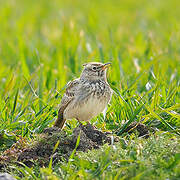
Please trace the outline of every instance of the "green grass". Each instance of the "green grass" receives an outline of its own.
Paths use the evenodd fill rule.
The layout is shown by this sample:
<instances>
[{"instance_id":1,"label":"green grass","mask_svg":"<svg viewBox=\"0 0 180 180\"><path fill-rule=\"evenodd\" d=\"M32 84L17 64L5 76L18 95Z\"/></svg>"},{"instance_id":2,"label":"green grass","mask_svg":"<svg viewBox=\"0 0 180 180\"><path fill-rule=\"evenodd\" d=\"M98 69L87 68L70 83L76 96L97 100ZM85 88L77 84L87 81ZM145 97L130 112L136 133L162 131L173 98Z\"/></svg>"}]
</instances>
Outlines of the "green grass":
<instances>
[{"instance_id":1,"label":"green grass","mask_svg":"<svg viewBox=\"0 0 180 180\"><path fill-rule=\"evenodd\" d=\"M58 106L62 97L66 83L70 80L80 75L83 63L92 61L113 62L108 74L108 80L115 93L106 114L106 119L101 115L90 122L100 129L112 131L122 137L124 136L123 131L131 122L137 121L158 129L160 142L152 137L148 140L136 139L128 140L129 144L126 148L122 149L120 144L116 146L116 151L105 145L101 150L78 154L70 164L69 170L65 161L62 166L51 169L30 169L23 168L25 172L36 172L36 177L43 177L47 173L62 178L75 178L79 174L79 178L96 179L159 179L167 179L177 179L180 175L178 170L179 166L179 156L180 150L177 145L180 132L180 96L179 92L180 52L180 21L179 0L155 1L111 0L61 1L56 0L52 1L44 0L35 1L9 0L4 1L0 0L0 108L0 153L9 147L23 135L29 142L36 133L41 133L47 126L52 126L57 116ZM78 124L73 120L67 122L65 130L69 132ZM142 143L142 148L139 150L139 143ZM138 149L140 154L136 154ZM170 139L174 137L175 141Z\"/></svg>"}]
</instances>

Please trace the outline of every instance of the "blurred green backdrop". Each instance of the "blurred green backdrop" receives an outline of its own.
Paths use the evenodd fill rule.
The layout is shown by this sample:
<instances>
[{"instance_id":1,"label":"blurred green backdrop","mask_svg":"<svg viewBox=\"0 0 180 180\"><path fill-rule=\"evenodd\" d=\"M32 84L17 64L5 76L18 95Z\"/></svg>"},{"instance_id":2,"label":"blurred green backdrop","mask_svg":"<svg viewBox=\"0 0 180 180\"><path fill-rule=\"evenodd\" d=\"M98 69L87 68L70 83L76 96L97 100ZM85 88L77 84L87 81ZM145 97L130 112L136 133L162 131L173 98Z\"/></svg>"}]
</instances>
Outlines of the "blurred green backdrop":
<instances>
[{"instance_id":1,"label":"blurred green backdrop","mask_svg":"<svg viewBox=\"0 0 180 180\"><path fill-rule=\"evenodd\" d=\"M113 99L111 108L109 109L107 118L105 122L100 121L99 125L102 129L105 123L108 128L119 127L122 120L132 120L130 121L145 119L145 124L158 119L161 125L165 125L172 130L174 125L179 126L179 96L178 92L179 88L180 48L180 21L179 0L154 0L150 1L144 0L88 0L84 1L78 0L68 0L64 1L54 0L28 0L0 0L0 104L1 111L0 116L1 130L18 130L19 134L26 135L30 132L41 131L45 127L52 123L56 117L58 105L60 101L64 86L70 80L79 76L84 62L93 61L112 62L112 67L108 74L109 82L119 96ZM140 108L144 103L147 107Z\"/></svg>"}]
</instances>

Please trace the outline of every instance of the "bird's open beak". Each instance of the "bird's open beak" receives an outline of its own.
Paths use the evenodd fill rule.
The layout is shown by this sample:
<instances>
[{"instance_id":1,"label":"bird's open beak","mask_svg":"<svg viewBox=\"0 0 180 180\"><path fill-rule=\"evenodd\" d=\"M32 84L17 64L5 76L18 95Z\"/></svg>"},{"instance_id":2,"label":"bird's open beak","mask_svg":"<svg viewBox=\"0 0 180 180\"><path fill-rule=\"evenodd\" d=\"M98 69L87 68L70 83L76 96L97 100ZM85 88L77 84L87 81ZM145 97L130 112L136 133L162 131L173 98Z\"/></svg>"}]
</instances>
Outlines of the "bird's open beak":
<instances>
[{"instance_id":1,"label":"bird's open beak","mask_svg":"<svg viewBox=\"0 0 180 180\"><path fill-rule=\"evenodd\" d=\"M110 63L106 63L102 66L102 70L104 70L110 66L112 64Z\"/></svg>"}]
</instances>

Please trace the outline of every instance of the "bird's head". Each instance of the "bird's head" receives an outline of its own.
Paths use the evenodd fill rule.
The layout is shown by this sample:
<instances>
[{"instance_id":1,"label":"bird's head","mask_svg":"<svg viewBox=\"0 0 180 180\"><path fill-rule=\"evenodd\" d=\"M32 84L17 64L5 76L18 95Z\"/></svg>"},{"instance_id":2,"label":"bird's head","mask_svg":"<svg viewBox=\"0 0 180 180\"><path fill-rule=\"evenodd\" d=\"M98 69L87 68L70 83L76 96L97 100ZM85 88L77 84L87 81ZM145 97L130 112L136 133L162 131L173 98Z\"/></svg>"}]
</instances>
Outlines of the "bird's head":
<instances>
[{"instance_id":1,"label":"bird's head","mask_svg":"<svg viewBox=\"0 0 180 180\"><path fill-rule=\"evenodd\" d=\"M90 80L105 80L106 82L106 74L107 68L112 64L110 63L105 63L105 64L97 62L93 62L89 63L83 64L84 68L81 74L81 77L79 78L82 78Z\"/></svg>"}]
</instances>

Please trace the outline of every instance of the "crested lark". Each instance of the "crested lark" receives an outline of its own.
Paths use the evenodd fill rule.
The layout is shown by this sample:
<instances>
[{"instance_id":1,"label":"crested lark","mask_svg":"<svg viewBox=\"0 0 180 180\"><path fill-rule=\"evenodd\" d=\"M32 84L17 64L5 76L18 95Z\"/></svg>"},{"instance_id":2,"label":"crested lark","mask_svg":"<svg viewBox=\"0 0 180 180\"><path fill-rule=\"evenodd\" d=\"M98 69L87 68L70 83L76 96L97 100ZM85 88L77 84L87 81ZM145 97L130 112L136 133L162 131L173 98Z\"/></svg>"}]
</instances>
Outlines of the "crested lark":
<instances>
[{"instance_id":1,"label":"crested lark","mask_svg":"<svg viewBox=\"0 0 180 180\"><path fill-rule=\"evenodd\" d=\"M79 121L88 121L102 112L106 107L110 101L111 99L112 94L112 90L109 85L107 81L106 74L107 68L112 63L101 64L103 63L90 62L92 63L83 64L84 68L81 74L80 78L74 80L68 83L67 86L66 91L61 101L60 108L58 112L58 117L54 125L55 126L61 128L62 128L66 120L69 119L75 118Z\"/></svg>"}]
</instances>

